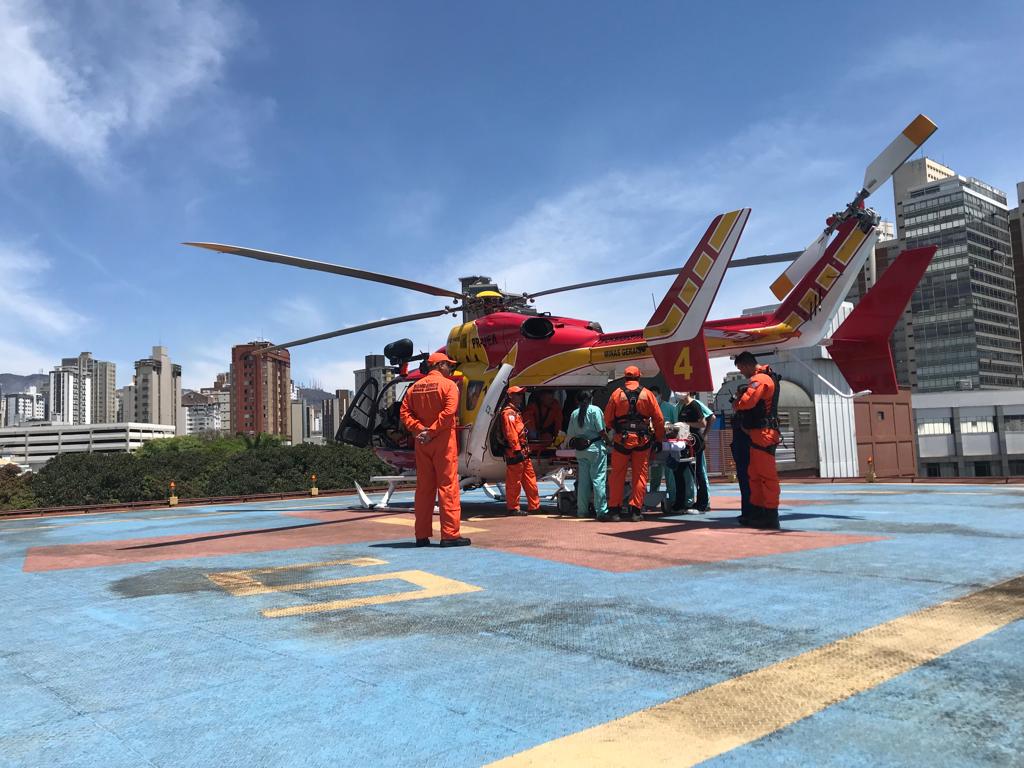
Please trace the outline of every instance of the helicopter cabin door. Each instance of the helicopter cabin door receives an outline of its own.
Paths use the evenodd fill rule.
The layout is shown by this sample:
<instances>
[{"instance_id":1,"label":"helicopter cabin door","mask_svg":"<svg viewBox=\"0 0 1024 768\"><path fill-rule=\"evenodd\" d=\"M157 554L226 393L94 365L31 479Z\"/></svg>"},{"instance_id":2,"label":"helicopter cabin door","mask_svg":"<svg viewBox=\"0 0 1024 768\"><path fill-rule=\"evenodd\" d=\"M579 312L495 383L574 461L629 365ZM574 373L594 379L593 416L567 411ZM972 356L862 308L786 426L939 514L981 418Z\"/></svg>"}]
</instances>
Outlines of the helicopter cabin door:
<instances>
[{"instance_id":1,"label":"helicopter cabin door","mask_svg":"<svg viewBox=\"0 0 1024 768\"><path fill-rule=\"evenodd\" d=\"M379 390L379 383L376 379L371 377L361 386L355 395L339 427L336 437L337 441L357 447L364 448L370 444L377 418L377 398Z\"/></svg>"}]
</instances>

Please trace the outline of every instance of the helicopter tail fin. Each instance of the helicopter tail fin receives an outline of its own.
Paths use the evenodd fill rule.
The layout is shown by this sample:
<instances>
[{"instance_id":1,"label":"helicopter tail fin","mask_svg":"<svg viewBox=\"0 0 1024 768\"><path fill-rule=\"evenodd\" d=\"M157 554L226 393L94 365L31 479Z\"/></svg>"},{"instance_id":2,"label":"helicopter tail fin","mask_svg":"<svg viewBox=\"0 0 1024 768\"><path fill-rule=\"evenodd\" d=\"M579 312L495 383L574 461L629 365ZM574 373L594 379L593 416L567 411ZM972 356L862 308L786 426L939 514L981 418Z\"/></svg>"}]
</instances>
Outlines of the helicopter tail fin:
<instances>
[{"instance_id":1,"label":"helicopter tail fin","mask_svg":"<svg viewBox=\"0 0 1024 768\"><path fill-rule=\"evenodd\" d=\"M676 391L708 391L714 388L703 333L703 327L731 258L750 213L750 209L741 209L717 216L710 225L644 329L643 335L669 387Z\"/></svg>"},{"instance_id":2,"label":"helicopter tail fin","mask_svg":"<svg viewBox=\"0 0 1024 768\"><path fill-rule=\"evenodd\" d=\"M895 326L932 259L937 247L933 245L906 251L899 255L857 305L853 311L832 335L829 350L830 355L853 390L869 390L876 394L896 394L898 390L889 339Z\"/></svg>"}]
</instances>

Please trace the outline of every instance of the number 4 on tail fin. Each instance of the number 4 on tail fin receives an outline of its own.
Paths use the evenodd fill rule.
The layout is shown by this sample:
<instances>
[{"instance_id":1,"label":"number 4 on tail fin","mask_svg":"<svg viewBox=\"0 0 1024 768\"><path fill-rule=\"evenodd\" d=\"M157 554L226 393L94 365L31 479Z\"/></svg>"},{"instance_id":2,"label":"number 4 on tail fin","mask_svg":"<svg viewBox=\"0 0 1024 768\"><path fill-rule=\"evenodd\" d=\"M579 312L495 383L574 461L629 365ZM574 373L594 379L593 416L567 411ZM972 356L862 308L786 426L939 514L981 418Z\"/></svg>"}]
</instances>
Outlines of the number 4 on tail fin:
<instances>
[{"instance_id":1,"label":"number 4 on tail fin","mask_svg":"<svg viewBox=\"0 0 1024 768\"><path fill-rule=\"evenodd\" d=\"M703 335L703 327L728 265L750 213L750 209L742 209L717 216L681 270L644 330L644 337L669 387L676 391L706 391L714 388Z\"/></svg>"}]
</instances>

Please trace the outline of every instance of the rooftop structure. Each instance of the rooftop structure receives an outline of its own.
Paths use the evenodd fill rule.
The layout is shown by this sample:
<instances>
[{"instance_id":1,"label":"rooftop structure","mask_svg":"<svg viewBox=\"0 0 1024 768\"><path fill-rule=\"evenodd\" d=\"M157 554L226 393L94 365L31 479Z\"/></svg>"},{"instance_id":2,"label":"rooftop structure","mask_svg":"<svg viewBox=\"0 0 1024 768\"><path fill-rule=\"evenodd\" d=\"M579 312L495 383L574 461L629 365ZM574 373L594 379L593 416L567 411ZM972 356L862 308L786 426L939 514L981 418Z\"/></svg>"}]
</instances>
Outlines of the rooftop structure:
<instances>
[{"instance_id":1,"label":"rooftop structure","mask_svg":"<svg viewBox=\"0 0 1024 768\"><path fill-rule=\"evenodd\" d=\"M0 454L37 470L58 454L80 452L120 452L136 450L150 440L175 436L175 426L133 423L71 425L58 423L35 424L0 429Z\"/></svg>"}]
</instances>

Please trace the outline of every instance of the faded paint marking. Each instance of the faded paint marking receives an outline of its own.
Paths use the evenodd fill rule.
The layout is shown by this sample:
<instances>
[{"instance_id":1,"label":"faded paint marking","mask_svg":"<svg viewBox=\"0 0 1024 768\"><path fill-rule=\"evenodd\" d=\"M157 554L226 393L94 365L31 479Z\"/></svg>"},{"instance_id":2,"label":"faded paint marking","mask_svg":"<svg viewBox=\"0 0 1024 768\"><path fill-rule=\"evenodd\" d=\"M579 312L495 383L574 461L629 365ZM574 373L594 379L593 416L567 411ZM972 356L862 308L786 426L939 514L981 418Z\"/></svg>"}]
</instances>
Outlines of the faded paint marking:
<instances>
[{"instance_id":1,"label":"faded paint marking","mask_svg":"<svg viewBox=\"0 0 1024 768\"><path fill-rule=\"evenodd\" d=\"M595 765L633 767L651 765L692 766L762 738L938 658L1024 617L1024 575L966 596L904 616L779 663L715 685L625 717L538 746L491 764L497 766Z\"/></svg>"}]
</instances>

